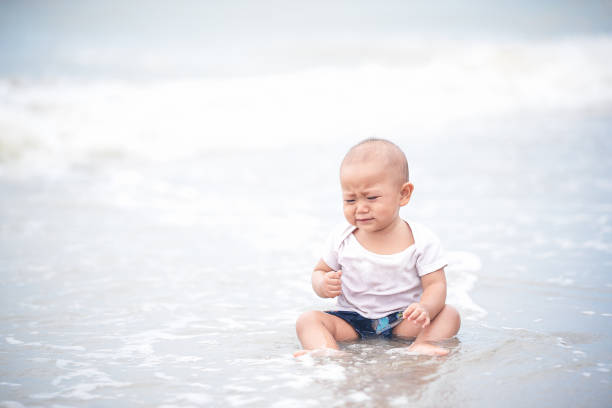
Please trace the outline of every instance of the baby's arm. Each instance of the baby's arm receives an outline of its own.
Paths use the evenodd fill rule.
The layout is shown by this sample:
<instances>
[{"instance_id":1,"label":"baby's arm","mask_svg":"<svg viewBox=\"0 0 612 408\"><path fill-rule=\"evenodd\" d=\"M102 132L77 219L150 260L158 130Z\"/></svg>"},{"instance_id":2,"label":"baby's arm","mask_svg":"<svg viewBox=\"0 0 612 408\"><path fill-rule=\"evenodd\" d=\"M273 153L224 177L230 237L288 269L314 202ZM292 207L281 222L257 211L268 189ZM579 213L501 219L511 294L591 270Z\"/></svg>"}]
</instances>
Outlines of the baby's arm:
<instances>
[{"instance_id":1,"label":"baby's arm","mask_svg":"<svg viewBox=\"0 0 612 408\"><path fill-rule=\"evenodd\" d=\"M435 318L445 305L446 299L446 280L443 268L425 275L421 277L421 281L423 290L419 303L414 303L409 306L404 313L404 318L409 319L422 326L425 327Z\"/></svg>"},{"instance_id":2,"label":"baby's arm","mask_svg":"<svg viewBox=\"0 0 612 408\"><path fill-rule=\"evenodd\" d=\"M321 259L315 267L312 276L312 285L313 289L318 296L324 298L334 298L341 294L341 277L342 271L334 271Z\"/></svg>"}]
</instances>

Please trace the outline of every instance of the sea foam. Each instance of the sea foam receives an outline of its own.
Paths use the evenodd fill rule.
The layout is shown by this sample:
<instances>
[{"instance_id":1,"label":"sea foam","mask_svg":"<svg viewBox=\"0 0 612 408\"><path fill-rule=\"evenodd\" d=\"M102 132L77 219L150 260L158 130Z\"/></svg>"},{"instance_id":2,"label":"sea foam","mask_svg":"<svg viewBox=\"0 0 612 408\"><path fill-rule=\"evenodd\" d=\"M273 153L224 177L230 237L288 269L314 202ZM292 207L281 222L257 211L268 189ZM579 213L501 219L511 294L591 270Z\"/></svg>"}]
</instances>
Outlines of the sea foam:
<instances>
[{"instance_id":1,"label":"sea foam","mask_svg":"<svg viewBox=\"0 0 612 408\"><path fill-rule=\"evenodd\" d=\"M450 251L445 254L448 264L447 268L445 269L448 283L447 303L453 305L458 308L465 319L472 320L482 319L487 315L487 311L473 301L470 292L474 287L478 280L476 273L480 271L482 265L479 257L475 254L463 251Z\"/></svg>"},{"instance_id":2,"label":"sea foam","mask_svg":"<svg viewBox=\"0 0 612 408\"><path fill-rule=\"evenodd\" d=\"M459 121L529 112L541 112L607 108L612 100L612 84L608 67L612 64L612 39L606 36L500 44L485 42L440 41L424 45L417 41L398 45L391 54L408 50L423 57L399 61L388 59L355 66L324 66L285 73L239 77L208 77L135 82L117 80L75 81L0 81L0 163L23 162L25 170L46 174L74 164L128 158L147 159L162 162L216 149L237 149L320 144L330 140L353 140L377 134L393 134L410 128L413 134L452 131Z\"/></svg>"}]
</instances>

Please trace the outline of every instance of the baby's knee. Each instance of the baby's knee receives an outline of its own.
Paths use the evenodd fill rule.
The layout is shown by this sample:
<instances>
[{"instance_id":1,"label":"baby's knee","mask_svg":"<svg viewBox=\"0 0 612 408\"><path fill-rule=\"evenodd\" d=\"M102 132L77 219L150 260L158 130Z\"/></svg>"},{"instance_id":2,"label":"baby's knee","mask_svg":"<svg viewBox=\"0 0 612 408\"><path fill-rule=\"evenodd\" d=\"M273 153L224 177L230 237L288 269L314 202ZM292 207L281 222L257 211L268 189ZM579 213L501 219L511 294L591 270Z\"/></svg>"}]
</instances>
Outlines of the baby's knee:
<instances>
[{"instance_id":1,"label":"baby's knee","mask_svg":"<svg viewBox=\"0 0 612 408\"><path fill-rule=\"evenodd\" d=\"M461 325L461 318L459 313L457 309L453 306L446 304L440 314L448 325L455 328L455 333L458 332Z\"/></svg>"},{"instance_id":2,"label":"baby's knee","mask_svg":"<svg viewBox=\"0 0 612 408\"><path fill-rule=\"evenodd\" d=\"M306 327L312 324L317 322L319 320L318 317L319 312L315 311L306 311L300 315L296 321L296 329L298 332L302 330Z\"/></svg>"}]
</instances>

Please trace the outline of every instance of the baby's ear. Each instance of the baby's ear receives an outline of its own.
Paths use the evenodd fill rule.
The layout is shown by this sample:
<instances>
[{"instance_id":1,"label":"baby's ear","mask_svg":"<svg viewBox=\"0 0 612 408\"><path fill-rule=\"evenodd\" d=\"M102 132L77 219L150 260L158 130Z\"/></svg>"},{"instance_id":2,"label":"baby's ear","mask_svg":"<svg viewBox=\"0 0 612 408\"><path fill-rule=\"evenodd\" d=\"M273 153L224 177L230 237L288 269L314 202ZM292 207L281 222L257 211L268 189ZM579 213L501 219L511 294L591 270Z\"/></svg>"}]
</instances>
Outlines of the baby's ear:
<instances>
[{"instance_id":1,"label":"baby's ear","mask_svg":"<svg viewBox=\"0 0 612 408\"><path fill-rule=\"evenodd\" d=\"M414 190L414 186L412 183L408 182L403 184L400 191L401 197L400 202L400 206L403 206L407 204L410 200L412 194Z\"/></svg>"}]
</instances>

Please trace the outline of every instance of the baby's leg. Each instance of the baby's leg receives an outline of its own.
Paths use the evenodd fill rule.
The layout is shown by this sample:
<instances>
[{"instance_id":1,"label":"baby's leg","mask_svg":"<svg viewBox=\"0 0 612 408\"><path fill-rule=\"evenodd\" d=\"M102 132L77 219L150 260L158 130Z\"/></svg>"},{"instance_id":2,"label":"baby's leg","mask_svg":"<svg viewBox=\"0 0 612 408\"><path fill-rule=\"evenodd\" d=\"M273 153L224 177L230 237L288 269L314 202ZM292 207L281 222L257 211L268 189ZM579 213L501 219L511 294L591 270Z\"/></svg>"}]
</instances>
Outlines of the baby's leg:
<instances>
[{"instance_id":1,"label":"baby's leg","mask_svg":"<svg viewBox=\"0 0 612 408\"><path fill-rule=\"evenodd\" d=\"M329 348L334 349L338 349L337 341L349 341L358 339L358 334L346 321L336 316L326 313L318 311L310 311L302 314L298 319L296 323L296 329L297 335L304 349L293 354L296 356L302 355L309 350Z\"/></svg>"},{"instance_id":2,"label":"baby's leg","mask_svg":"<svg viewBox=\"0 0 612 408\"><path fill-rule=\"evenodd\" d=\"M424 329L409 320L405 320L400 324L394 328L393 333L400 337L412 338L416 337L415 341L408 349L421 354L438 355L443 355L448 354L449 350L429 343L431 342L450 338L454 336L458 333L460 326L460 318L459 314L455 308L449 305L445 305L443 309L438 314Z\"/></svg>"}]
</instances>

